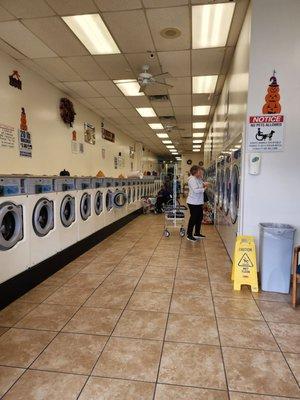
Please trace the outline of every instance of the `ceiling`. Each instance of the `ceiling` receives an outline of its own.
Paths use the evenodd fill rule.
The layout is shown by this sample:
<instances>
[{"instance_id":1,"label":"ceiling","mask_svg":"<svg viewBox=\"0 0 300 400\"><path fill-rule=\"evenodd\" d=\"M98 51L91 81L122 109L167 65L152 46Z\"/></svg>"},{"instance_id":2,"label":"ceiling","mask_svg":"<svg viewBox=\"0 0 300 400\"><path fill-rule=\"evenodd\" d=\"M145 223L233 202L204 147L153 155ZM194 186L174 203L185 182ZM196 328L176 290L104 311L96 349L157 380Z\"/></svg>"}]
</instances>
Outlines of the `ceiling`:
<instances>
[{"instance_id":1,"label":"ceiling","mask_svg":"<svg viewBox=\"0 0 300 400\"><path fill-rule=\"evenodd\" d=\"M159 131L152 130L147 123L161 123L160 116L175 116L173 123L183 130L174 130L168 134L180 154L192 150L192 122L207 121L206 128L202 130L207 134L209 123L222 88L244 18L249 0L236 0L236 5L226 45L226 47L192 50L191 15L193 5L224 2L229 1L189 0L0 0L0 49L42 76L63 91L94 111L100 116L134 139L142 142L157 154L170 155L169 151L156 135ZM93 56L63 21L61 16L88 14L99 13L118 46L121 54L98 55ZM174 87L154 85L145 90L145 96L125 97L112 80L137 78L144 64L148 64L153 75L168 71L171 76L164 81ZM192 94L192 78L196 75L219 75L214 95L200 94ZM192 116L192 105L211 105L209 116ZM166 27L176 27L182 32L178 38L166 39L159 34ZM158 117L142 118L136 111L135 107L153 107ZM151 103L146 95L167 94L170 100ZM153 52L153 59L149 52Z\"/></svg>"}]
</instances>

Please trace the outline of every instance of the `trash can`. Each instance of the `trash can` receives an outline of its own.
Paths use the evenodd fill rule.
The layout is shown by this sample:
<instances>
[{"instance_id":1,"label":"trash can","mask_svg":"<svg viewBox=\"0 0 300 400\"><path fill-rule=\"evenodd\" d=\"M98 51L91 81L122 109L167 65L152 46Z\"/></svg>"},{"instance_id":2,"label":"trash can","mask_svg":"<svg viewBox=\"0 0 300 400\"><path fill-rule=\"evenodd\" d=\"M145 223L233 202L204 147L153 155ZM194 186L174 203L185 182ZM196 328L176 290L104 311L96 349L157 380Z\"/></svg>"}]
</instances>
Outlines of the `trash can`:
<instances>
[{"instance_id":1,"label":"trash can","mask_svg":"<svg viewBox=\"0 0 300 400\"><path fill-rule=\"evenodd\" d=\"M261 283L261 290L266 291L284 293L289 293L290 287L291 268L292 260L295 229L292 225L273 223L260 223L259 259Z\"/></svg>"}]
</instances>

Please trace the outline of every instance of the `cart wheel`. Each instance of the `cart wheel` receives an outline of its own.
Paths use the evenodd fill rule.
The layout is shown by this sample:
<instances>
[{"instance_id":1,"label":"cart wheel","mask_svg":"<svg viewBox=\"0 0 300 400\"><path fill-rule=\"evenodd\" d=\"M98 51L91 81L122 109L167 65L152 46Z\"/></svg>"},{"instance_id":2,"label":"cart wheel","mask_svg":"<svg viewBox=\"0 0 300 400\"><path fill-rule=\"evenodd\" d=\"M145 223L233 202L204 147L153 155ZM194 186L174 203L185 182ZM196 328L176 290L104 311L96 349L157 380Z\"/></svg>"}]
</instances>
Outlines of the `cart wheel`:
<instances>
[{"instance_id":1,"label":"cart wheel","mask_svg":"<svg viewBox=\"0 0 300 400\"><path fill-rule=\"evenodd\" d=\"M170 232L166 229L165 231L164 229L164 235L165 237L169 237L170 236Z\"/></svg>"},{"instance_id":2,"label":"cart wheel","mask_svg":"<svg viewBox=\"0 0 300 400\"><path fill-rule=\"evenodd\" d=\"M180 231L180 236L183 237L184 237L186 232L184 228L181 228Z\"/></svg>"}]
</instances>

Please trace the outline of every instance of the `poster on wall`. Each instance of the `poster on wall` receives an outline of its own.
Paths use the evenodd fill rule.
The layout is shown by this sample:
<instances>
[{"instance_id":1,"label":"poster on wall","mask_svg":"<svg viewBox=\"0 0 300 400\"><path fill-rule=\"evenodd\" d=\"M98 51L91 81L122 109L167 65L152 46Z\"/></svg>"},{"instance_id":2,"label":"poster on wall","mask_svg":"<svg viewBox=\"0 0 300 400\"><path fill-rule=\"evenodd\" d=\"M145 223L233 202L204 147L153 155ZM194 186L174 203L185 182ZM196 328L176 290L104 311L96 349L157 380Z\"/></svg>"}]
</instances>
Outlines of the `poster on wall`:
<instances>
[{"instance_id":1,"label":"poster on wall","mask_svg":"<svg viewBox=\"0 0 300 400\"><path fill-rule=\"evenodd\" d=\"M247 152L278 152L283 151L284 145L284 124L285 120L283 115L257 115L253 116L249 116L248 126L247 133Z\"/></svg>"},{"instance_id":2,"label":"poster on wall","mask_svg":"<svg viewBox=\"0 0 300 400\"><path fill-rule=\"evenodd\" d=\"M86 122L84 124L84 138L85 142L90 144L95 145L96 140L95 137L95 128L93 125Z\"/></svg>"},{"instance_id":3,"label":"poster on wall","mask_svg":"<svg viewBox=\"0 0 300 400\"><path fill-rule=\"evenodd\" d=\"M115 142L115 134L103 128L102 129L102 138L111 142Z\"/></svg>"},{"instance_id":4,"label":"poster on wall","mask_svg":"<svg viewBox=\"0 0 300 400\"><path fill-rule=\"evenodd\" d=\"M129 157L132 159L134 159L134 155L135 151L134 150L134 146L129 146Z\"/></svg>"},{"instance_id":5,"label":"poster on wall","mask_svg":"<svg viewBox=\"0 0 300 400\"><path fill-rule=\"evenodd\" d=\"M15 146L15 131L14 127L9 126L2 124L0 124L0 145L1 147L12 148Z\"/></svg>"},{"instance_id":6,"label":"poster on wall","mask_svg":"<svg viewBox=\"0 0 300 400\"><path fill-rule=\"evenodd\" d=\"M19 153L21 157L32 157L32 143L31 134L27 131L20 130L18 131L19 141Z\"/></svg>"}]
</instances>

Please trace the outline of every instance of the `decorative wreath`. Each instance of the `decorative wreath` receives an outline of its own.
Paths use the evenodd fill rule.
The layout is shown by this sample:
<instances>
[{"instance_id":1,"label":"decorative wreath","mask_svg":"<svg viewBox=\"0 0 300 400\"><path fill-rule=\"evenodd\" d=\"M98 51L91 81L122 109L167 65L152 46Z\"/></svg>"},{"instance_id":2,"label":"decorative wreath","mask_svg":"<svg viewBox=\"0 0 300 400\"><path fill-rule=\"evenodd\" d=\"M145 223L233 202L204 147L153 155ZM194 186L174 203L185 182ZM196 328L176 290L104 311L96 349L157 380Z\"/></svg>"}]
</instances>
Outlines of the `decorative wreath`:
<instances>
[{"instance_id":1,"label":"decorative wreath","mask_svg":"<svg viewBox=\"0 0 300 400\"><path fill-rule=\"evenodd\" d=\"M68 124L69 124L72 128L75 117L76 114L74 110L73 103L67 98L61 98L60 101L60 107L59 105L60 111L60 115L63 121Z\"/></svg>"},{"instance_id":2,"label":"decorative wreath","mask_svg":"<svg viewBox=\"0 0 300 400\"><path fill-rule=\"evenodd\" d=\"M190 165L192 164L192 160L190 158L188 161L187 159L187 164Z\"/></svg>"}]
</instances>

